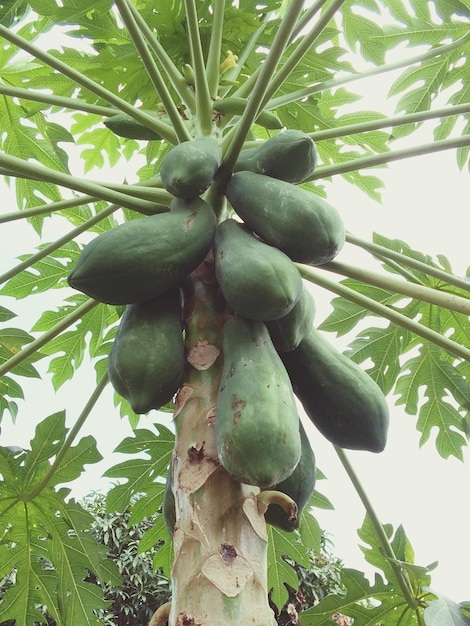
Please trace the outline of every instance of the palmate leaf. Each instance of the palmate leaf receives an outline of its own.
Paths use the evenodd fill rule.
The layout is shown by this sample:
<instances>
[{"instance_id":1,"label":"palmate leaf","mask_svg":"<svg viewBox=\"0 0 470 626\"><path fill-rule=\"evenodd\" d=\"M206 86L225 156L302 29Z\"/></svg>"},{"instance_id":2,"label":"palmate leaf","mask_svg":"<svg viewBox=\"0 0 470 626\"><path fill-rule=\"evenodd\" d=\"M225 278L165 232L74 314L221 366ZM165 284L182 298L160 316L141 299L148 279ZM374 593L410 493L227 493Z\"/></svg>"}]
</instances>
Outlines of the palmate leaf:
<instances>
[{"instance_id":1,"label":"palmate leaf","mask_svg":"<svg viewBox=\"0 0 470 626\"><path fill-rule=\"evenodd\" d=\"M426 626L470 626L470 617L464 613L459 605L451 600L440 595L425 608L423 613Z\"/></svg>"},{"instance_id":2,"label":"palmate leaf","mask_svg":"<svg viewBox=\"0 0 470 626\"><path fill-rule=\"evenodd\" d=\"M422 434L420 443L424 444L429 439L433 429L437 427L436 448L445 459L452 455L462 460L462 448L467 445L468 433L463 411L468 411L470 404L470 394L467 369L450 354L398 325L391 323L362 329L348 347L345 353L358 364L371 360L373 365L367 371L387 394L393 391L397 394L396 404L403 404L408 414L418 416L417 427ZM400 309L401 313L463 345L470 346L470 332L467 316L414 299ZM332 300L333 311L319 327L325 331L335 331L339 335L352 331L357 324L369 316L366 310L341 298L336 298ZM411 249L404 241L390 240L376 233L373 240L380 245L440 269L451 272L451 268L447 259L441 255L439 258L442 268L429 257ZM403 298L398 294L388 293L360 282L347 279L343 283L353 289L389 306L399 302ZM421 283L436 289L450 289L443 281L432 277L420 270L408 269ZM452 287L453 292L464 295L464 291ZM391 268L384 264L386 270L396 272L396 268Z\"/></svg>"},{"instance_id":3,"label":"palmate leaf","mask_svg":"<svg viewBox=\"0 0 470 626\"><path fill-rule=\"evenodd\" d=\"M341 581L346 590L344 595L336 594L328 596L321 601L318 605L306 610L300 614L300 622L302 626L331 626L333 614L342 614L354 619L354 626L375 626L379 624L396 625L400 616L407 608L405 598L393 586L386 584L380 576L376 574L374 585L370 584L363 573L353 569L344 568L341 573Z\"/></svg>"},{"instance_id":4,"label":"palmate leaf","mask_svg":"<svg viewBox=\"0 0 470 626\"><path fill-rule=\"evenodd\" d=\"M88 625L99 624L94 614L96 609L108 606L99 587L86 581L89 572L93 572L99 580L117 584L120 579L116 568L104 564L106 549L96 543L89 532L94 518L70 498L68 489L54 490L53 485L74 480L83 472L84 464L97 462L102 458L96 449L96 443L92 437L85 437L74 447L69 448L57 470L48 483L43 480L66 437L65 412L60 412L47 417L38 425L29 450L0 448L0 579L15 571L15 584L4 593L0 607L0 620L15 620L20 624L44 622L44 616L37 608L43 607L58 626L65 626L72 623Z\"/></svg>"},{"instance_id":5,"label":"palmate leaf","mask_svg":"<svg viewBox=\"0 0 470 626\"><path fill-rule=\"evenodd\" d=\"M281 610L288 598L287 585L297 591L299 581L295 571L289 562L289 560L308 568L309 560L308 550L320 551L321 530L315 518L309 513L303 514L299 531L285 532L273 526L267 525L268 537L268 587L271 601Z\"/></svg>"},{"instance_id":6,"label":"palmate leaf","mask_svg":"<svg viewBox=\"0 0 470 626\"><path fill-rule=\"evenodd\" d=\"M120 463L108 469L104 475L111 478L117 478L127 481L114 487L108 492L106 506L108 511L124 511L131 498L137 494L150 494L149 499L153 498L153 487L156 479L166 475L167 470L174 444L174 434L161 424L155 424L155 432L145 429L138 429L134 431L134 437L128 437L121 442L115 451L121 453L135 455L132 459ZM144 505L146 496L142 496ZM146 458L142 458L142 454L146 454Z\"/></svg>"}]
</instances>

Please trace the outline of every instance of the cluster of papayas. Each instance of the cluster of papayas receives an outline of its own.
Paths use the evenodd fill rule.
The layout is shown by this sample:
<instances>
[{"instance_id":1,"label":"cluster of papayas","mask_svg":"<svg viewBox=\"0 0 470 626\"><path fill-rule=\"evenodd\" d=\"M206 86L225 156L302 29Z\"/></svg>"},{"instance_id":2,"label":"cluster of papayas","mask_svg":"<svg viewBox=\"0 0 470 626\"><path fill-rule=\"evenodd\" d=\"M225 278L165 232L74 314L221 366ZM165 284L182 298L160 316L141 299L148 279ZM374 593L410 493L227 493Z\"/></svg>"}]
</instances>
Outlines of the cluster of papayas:
<instances>
[{"instance_id":1,"label":"cluster of papayas","mask_svg":"<svg viewBox=\"0 0 470 626\"><path fill-rule=\"evenodd\" d=\"M297 413L295 395L300 400L308 417L328 440L340 447L378 452L385 446L388 423L388 409L380 388L361 368L330 345L314 327L315 303L304 286L296 262L319 265L330 261L342 249L346 230L338 211L319 196L299 185L313 174L318 155L313 141L305 132L283 130L258 146L241 152L224 193L236 215L217 224L215 213L201 195L211 186L220 166L223 151L214 137L202 137L175 145L162 160L160 172L163 187L173 196L169 212L126 222L92 240L84 249L68 279L70 285L101 302L126 306L108 361L109 378L117 392L129 400L135 412L144 413L169 402L183 382L185 363L180 285L197 268L212 248L217 282L228 308L223 331L223 367L216 406L215 437L219 462L235 480L283 495L301 512L312 496L315 484L315 457ZM285 530L297 529L299 520L274 503L266 507L266 521ZM239 111L240 102L223 102L219 112Z\"/></svg>"},{"instance_id":2,"label":"cluster of papayas","mask_svg":"<svg viewBox=\"0 0 470 626\"><path fill-rule=\"evenodd\" d=\"M114 390L128 400L135 413L146 413L170 402L182 384L186 359L184 351L181 286L183 282L202 262L211 248L217 224L214 210L199 196L211 183L220 161L221 151L218 143L213 138L203 138L177 145L168 152L162 164L161 175L164 186L174 197L167 212L125 222L98 236L85 246L68 278L70 286L103 303L126 306L108 358L108 374Z\"/></svg>"}]
</instances>

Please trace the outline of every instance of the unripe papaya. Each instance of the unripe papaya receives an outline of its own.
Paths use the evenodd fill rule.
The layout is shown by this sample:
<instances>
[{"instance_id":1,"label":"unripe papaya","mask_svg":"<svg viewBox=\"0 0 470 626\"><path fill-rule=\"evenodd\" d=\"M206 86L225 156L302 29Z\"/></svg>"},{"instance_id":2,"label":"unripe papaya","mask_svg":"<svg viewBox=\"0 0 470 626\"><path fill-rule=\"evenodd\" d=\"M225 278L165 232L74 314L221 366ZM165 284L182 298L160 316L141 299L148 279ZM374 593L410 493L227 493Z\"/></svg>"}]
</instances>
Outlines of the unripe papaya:
<instances>
[{"instance_id":1,"label":"unripe papaya","mask_svg":"<svg viewBox=\"0 0 470 626\"><path fill-rule=\"evenodd\" d=\"M213 106L214 110L223 115L237 115L241 116L244 112L247 105L247 99L242 97L232 96L214 101ZM282 123L278 117L270 111L262 110L258 114L255 120L255 123L267 129L273 130L282 128Z\"/></svg>"},{"instance_id":2,"label":"unripe papaya","mask_svg":"<svg viewBox=\"0 0 470 626\"><path fill-rule=\"evenodd\" d=\"M273 489L282 492L294 500L298 508L297 517L295 521L290 520L289 516L286 512L279 504L273 503L268 506L265 515L266 522L273 526L288 532L293 530L299 528L303 511L310 500L313 494L316 482L316 463L315 456L304 428L300 421L301 453L299 462L290 476L280 483L274 486Z\"/></svg>"},{"instance_id":3,"label":"unripe papaya","mask_svg":"<svg viewBox=\"0 0 470 626\"><path fill-rule=\"evenodd\" d=\"M229 218L218 225L214 239L215 272L224 298L233 310L247 318L263 321L277 319L289 313L299 299L302 289L302 280L299 272L290 259L280 251L260 241L242 224Z\"/></svg>"},{"instance_id":4,"label":"unripe papaya","mask_svg":"<svg viewBox=\"0 0 470 626\"><path fill-rule=\"evenodd\" d=\"M250 171L258 174L262 174L296 184L302 182L314 172L317 160L317 151L313 139L300 130L291 129L283 131L263 142L260 146L242 151L239 156L235 165L234 171Z\"/></svg>"},{"instance_id":5,"label":"unripe papaya","mask_svg":"<svg viewBox=\"0 0 470 626\"><path fill-rule=\"evenodd\" d=\"M265 487L279 483L292 473L300 459L301 447L298 415L289 377L271 341L264 323L234 316L225 323L223 330L223 348L224 362L216 408L215 430L216 446L220 462L233 478L243 483Z\"/></svg>"},{"instance_id":6,"label":"unripe papaya","mask_svg":"<svg viewBox=\"0 0 470 626\"><path fill-rule=\"evenodd\" d=\"M303 288L299 299L291 311L285 316L279 319L265 322L276 350L281 351L289 351L294 350L309 332L313 324L315 313L315 304L313 299L309 292Z\"/></svg>"},{"instance_id":7,"label":"unripe papaya","mask_svg":"<svg viewBox=\"0 0 470 626\"><path fill-rule=\"evenodd\" d=\"M319 196L305 189L275 178L247 171L240 171L233 175L227 185L226 195L235 211L253 231L267 243L280 249L295 261L315 265L320 265L333 259L343 246L345 239L345 227L340 215L336 209Z\"/></svg>"},{"instance_id":8,"label":"unripe papaya","mask_svg":"<svg viewBox=\"0 0 470 626\"><path fill-rule=\"evenodd\" d=\"M120 322L119 327L108 358L108 374L114 389L123 397L128 400L134 412L139 414L146 413L152 409L158 409L172 399L182 382L183 378L185 362L180 289L174 289L153 300L127 306Z\"/></svg>"},{"instance_id":9,"label":"unripe papaya","mask_svg":"<svg viewBox=\"0 0 470 626\"><path fill-rule=\"evenodd\" d=\"M295 393L301 402L309 418L322 434L332 443L343 448L376 452L381 452L385 448L389 421L389 410L382 391L372 378L357 364L337 350L313 327L307 336L295 350L280 355L290 376Z\"/></svg>"},{"instance_id":10,"label":"unripe papaya","mask_svg":"<svg viewBox=\"0 0 470 626\"><path fill-rule=\"evenodd\" d=\"M129 115L124 113L118 113L107 118L104 122L106 127L117 135L125 138L129 138L139 140L160 140L163 138L157 133L143 124L137 121Z\"/></svg>"},{"instance_id":11,"label":"unripe papaya","mask_svg":"<svg viewBox=\"0 0 470 626\"><path fill-rule=\"evenodd\" d=\"M163 186L171 194L179 198L190 199L200 195L209 187L219 166L222 155L221 147L214 137L201 137L190 141L186 141L175 146L163 157L160 173Z\"/></svg>"},{"instance_id":12,"label":"unripe papaya","mask_svg":"<svg viewBox=\"0 0 470 626\"><path fill-rule=\"evenodd\" d=\"M137 219L124 223L98 236L85 246L68 278L70 286L99 301L110 304L131 304L151 299L176 286L202 262L210 248L216 227L216 217L210 206L199 197L190 201L175 199L170 203L170 212Z\"/></svg>"}]
</instances>

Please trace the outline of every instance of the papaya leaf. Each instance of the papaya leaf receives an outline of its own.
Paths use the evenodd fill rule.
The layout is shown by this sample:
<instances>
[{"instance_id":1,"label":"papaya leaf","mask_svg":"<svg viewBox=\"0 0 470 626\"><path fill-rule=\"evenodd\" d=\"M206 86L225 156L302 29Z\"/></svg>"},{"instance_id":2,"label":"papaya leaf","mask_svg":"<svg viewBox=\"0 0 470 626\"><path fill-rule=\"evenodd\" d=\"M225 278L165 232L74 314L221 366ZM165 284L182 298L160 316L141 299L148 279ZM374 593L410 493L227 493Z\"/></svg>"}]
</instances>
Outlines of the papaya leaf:
<instances>
[{"instance_id":1,"label":"papaya leaf","mask_svg":"<svg viewBox=\"0 0 470 626\"><path fill-rule=\"evenodd\" d=\"M86 437L69 450L48 484L41 483L66 438L65 412L59 412L48 417L38 425L29 450L0 448L0 579L15 571L15 583L3 593L0 613L2 618L24 624L44 621L43 609L61 626L72 623L88 625L99 624L94 614L95 609L108 607L99 587L86 581L89 572L93 572L99 580L117 583L120 579L117 568L103 565L106 555L106 548L96 543L89 531L94 518L69 497L69 489L54 490L53 485L73 480L82 473L84 464L97 462L101 458L92 437ZM33 497L33 489L39 488Z\"/></svg>"},{"instance_id":2,"label":"papaya leaf","mask_svg":"<svg viewBox=\"0 0 470 626\"><path fill-rule=\"evenodd\" d=\"M106 507L108 511L123 511L132 497L138 494L146 494L149 489L152 498L155 480L161 476L165 476L174 445L174 436L172 432L160 424L155 424L155 432L145 429L138 429L134 431L134 437L127 437L119 444L115 451L125 454L135 455L132 459L119 463L105 471L104 476L123 479L127 482L113 486L107 495ZM148 458L141 458L143 453Z\"/></svg>"},{"instance_id":3,"label":"papaya leaf","mask_svg":"<svg viewBox=\"0 0 470 626\"><path fill-rule=\"evenodd\" d=\"M288 559L307 567L309 562L307 547L300 542L298 532L287 533L273 526L267 525L268 539L268 587L271 601L280 609L284 606L288 598L288 592L286 586L287 584L296 591L298 587L298 580L297 575L293 567L289 564Z\"/></svg>"},{"instance_id":4,"label":"papaya leaf","mask_svg":"<svg viewBox=\"0 0 470 626\"><path fill-rule=\"evenodd\" d=\"M438 596L435 600L431 601L428 606L424 609L423 615L424 615L425 626L470 626L470 616L466 615L458 604L443 596Z\"/></svg>"},{"instance_id":5,"label":"papaya leaf","mask_svg":"<svg viewBox=\"0 0 470 626\"><path fill-rule=\"evenodd\" d=\"M399 623L398 618L403 611L407 610L405 598L392 587L384 583L380 576L376 575L374 584L370 585L362 572L344 567L341 573L341 581L346 590L344 594L334 594L326 597L318 605L306 610L300 614L300 622L302 626L331 626L333 615L340 614L353 618L355 626L374 626L379 623L389 625Z\"/></svg>"},{"instance_id":6,"label":"papaya leaf","mask_svg":"<svg viewBox=\"0 0 470 626\"><path fill-rule=\"evenodd\" d=\"M171 577L171 568L174 558L173 544L168 535L164 522L163 516L159 516L155 522L156 533L155 536L156 539L158 534L158 540L160 543L159 547L155 554L153 561L153 567L157 572L160 568L164 574L169 580Z\"/></svg>"},{"instance_id":7,"label":"papaya leaf","mask_svg":"<svg viewBox=\"0 0 470 626\"><path fill-rule=\"evenodd\" d=\"M17 316L16 314L5 307L1 306L0 307L0 322L5 322Z\"/></svg>"}]
</instances>

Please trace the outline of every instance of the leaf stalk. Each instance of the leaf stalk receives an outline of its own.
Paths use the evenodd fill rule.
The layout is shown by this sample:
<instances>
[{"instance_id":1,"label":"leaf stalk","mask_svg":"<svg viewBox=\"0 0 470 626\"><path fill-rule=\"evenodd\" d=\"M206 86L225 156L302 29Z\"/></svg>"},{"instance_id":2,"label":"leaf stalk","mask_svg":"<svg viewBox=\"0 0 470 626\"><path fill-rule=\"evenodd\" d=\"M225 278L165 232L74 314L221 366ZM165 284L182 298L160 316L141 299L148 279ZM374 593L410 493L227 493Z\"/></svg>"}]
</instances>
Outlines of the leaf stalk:
<instances>
[{"instance_id":1,"label":"leaf stalk","mask_svg":"<svg viewBox=\"0 0 470 626\"><path fill-rule=\"evenodd\" d=\"M333 446L357 493L367 512L384 554L390 559L390 565L394 573L402 593L408 605L412 610L416 610L419 606L419 602L413 595L409 583L400 567L381 523L358 477L343 449L337 446Z\"/></svg>"},{"instance_id":2,"label":"leaf stalk","mask_svg":"<svg viewBox=\"0 0 470 626\"><path fill-rule=\"evenodd\" d=\"M425 326L409 318L390 307L384 305L337 282L331 280L322 275L323 273L312 268L301 264L295 263L301 274L305 279L322 287L361 306L375 314L403 327L438 346L457 357L465 360L470 361L470 349L469 349Z\"/></svg>"}]
</instances>

